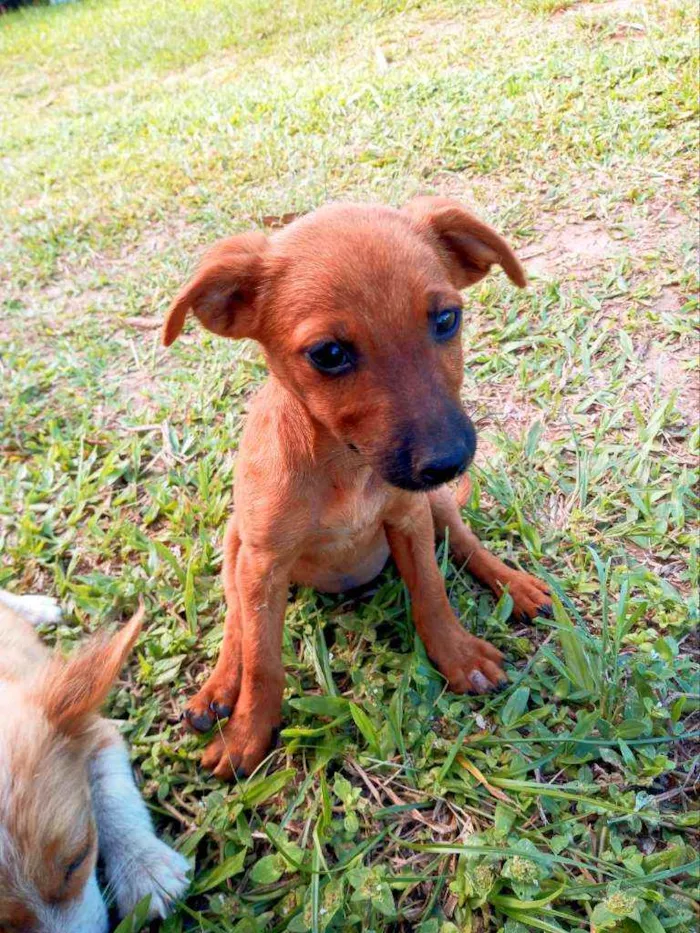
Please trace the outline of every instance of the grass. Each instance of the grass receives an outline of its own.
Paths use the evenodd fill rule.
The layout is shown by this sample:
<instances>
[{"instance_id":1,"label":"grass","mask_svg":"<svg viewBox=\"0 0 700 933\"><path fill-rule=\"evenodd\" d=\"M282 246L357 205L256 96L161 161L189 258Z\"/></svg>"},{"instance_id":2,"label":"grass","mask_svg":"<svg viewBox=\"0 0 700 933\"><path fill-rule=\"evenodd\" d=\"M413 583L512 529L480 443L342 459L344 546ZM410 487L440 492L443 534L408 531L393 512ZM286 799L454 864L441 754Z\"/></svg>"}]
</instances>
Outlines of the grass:
<instances>
[{"instance_id":1,"label":"grass","mask_svg":"<svg viewBox=\"0 0 700 933\"><path fill-rule=\"evenodd\" d=\"M691 931L697 922L698 830L697 499L698 418L695 190L697 34L694 6L686 0L596 3L475 0L299 0L285 5L268 0L87 0L70 5L27 9L0 18L2 268L0 586L56 593L68 612L55 637L63 647L127 614L141 593L149 604L149 627L110 706L132 746L135 765L161 831L196 862L192 894L162 931L297 931ZM221 786L197 768L202 741L181 734L179 710L213 663L221 636L220 542L229 507L236 445L247 400L265 376L256 348L219 342L195 330L168 353L158 346L157 324L200 248L218 236L336 197L400 202L419 191L449 193L471 203L515 242L534 275L531 289L518 295L497 275L470 293L466 329L465 403L480 425L481 445L467 517L493 549L548 578L558 596L556 619L523 626L441 554L448 590L465 626L495 642L509 656L510 689L487 700L450 695L416 639L402 583L387 574L372 599L353 605L302 590L290 602L283 646L287 678L283 745L251 781Z\"/></svg>"}]
</instances>

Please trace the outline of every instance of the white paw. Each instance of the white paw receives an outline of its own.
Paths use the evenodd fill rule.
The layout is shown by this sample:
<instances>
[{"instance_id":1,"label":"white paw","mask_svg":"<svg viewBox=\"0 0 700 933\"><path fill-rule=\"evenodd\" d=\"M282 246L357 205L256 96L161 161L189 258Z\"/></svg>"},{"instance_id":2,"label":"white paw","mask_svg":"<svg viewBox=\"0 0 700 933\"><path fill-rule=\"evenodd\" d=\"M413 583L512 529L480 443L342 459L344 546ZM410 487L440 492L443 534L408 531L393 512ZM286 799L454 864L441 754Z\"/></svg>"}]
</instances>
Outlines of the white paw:
<instances>
[{"instance_id":1,"label":"white paw","mask_svg":"<svg viewBox=\"0 0 700 933\"><path fill-rule=\"evenodd\" d=\"M183 856L152 835L146 846L130 854L126 851L124 861L110 867L111 882L120 915L127 916L143 898L151 894L148 919L165 919L179 899L183 896L189 886L188 873L191 867Z\"/></svg>"},{"instance_id":2,"label":"white paw","mask_svg":"<svg viewBox=\"0 0 700 933\"><path fill-rule=\"evenodd\" d=\"M55 625L61 620L62 612L57 600L43 595L32 595L18 596L1 590L0 595L0 601L34 626L46 624Z\"/></svg>"}]
</instances>

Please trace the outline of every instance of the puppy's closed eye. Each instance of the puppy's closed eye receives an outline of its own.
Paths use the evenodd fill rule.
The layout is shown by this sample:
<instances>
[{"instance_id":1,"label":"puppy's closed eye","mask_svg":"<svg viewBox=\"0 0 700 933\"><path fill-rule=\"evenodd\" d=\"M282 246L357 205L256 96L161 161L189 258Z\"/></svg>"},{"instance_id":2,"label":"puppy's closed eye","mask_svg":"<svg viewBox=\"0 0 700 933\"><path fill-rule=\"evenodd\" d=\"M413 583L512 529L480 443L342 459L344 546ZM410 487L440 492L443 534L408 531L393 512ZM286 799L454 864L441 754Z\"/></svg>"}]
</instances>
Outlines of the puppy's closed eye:
<instances>
[{"instance_id":1,"label":"puppy's closed eye","mask_svg":"<svg viewBox=\"0 0 700 933\"><path fill-rule=\"evenodd\" d=\"M47 897L47 901L52 904L59 904L75 898L81 890L93 865L96 847L96 835L92 831L89 837L68 861L64 861L60 866L60 873L57 877L57 883L52 893Z\"/></svg>"},{"instance_id":2,"label":"puppy's closed eye","mask_svg":"<svg viewBox=\"0 0 700 933\"><path fill-rule=\"evenodd\" d=\"M92 846L91 840L72 861L68 865L65 871L64 879L68 880L83 866L91 852Z\"/></svg>"}]
</instances>

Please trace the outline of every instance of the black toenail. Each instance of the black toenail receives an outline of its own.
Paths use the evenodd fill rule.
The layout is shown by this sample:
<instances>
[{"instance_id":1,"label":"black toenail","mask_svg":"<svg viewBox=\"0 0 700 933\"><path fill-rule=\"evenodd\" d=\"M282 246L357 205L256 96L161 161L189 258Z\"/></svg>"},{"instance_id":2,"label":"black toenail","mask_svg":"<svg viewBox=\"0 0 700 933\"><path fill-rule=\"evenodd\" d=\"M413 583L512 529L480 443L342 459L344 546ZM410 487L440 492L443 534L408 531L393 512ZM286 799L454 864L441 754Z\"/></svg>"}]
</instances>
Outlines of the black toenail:
<instances>
[{"instance_id":1,"label":"black toenail","mask_svg":"<svg viewBox=\"0 0 700 933\"><path fill-rule=\"evenodd\" d=\"M210 710L218 717L222 719L230 717L232 710L230 705L226 704L219 704L214 701L210 705Z\"/></svg>"},{"instance_id":2,"label":"black toenail","mask_svg":"<svg viewBox=\"0 0 700 933\"><path fill-rule=\"evenodd\" d=\"M537 613L540 616L547 618L552 618L553 613L551 605L543 605L538 608Z\"/></svg>"},{"instance_id":3,"label":"black toenail","mask_svg":"<svg viewBox=\"0 0 700 933\"><path fill-rule=\"evenodd\" d=\"M238 768L235 772L236 778L240 780L244 780L248 778L247 772L242 768Z\"/></svg>"},{"instance_id":4,"label":"black toenail","mask_svg":"<svg viewBox=\"0 0 700 933\"><path fill-rule=\"evenodd\" d=\"M212 728L213 722L212 717L207 713L193 715L190 711L186 711L185 715L190 726L198 732L207 732Z\"/></svg>"},{"instance_id":5,"label":"black toenail","mask_svg":"<svg viewBox=\"0 0 700 933\"><path fill-rule=\"evenodd\" d=\"M508 686L509 681L505 680L501 680L496 684L495 691L499 693L503 692Z\"/></svg>"},{"instance_id":6,"label":"black toenail","mask_svg":"<svg viewBox=\"0 0 700 933\"><path fill-rule=\"evenodd\" d=\"M280 741L280 727L273 727L271 734L271 748L275 748L279 745Z\"/></svg>"}]
</instances>

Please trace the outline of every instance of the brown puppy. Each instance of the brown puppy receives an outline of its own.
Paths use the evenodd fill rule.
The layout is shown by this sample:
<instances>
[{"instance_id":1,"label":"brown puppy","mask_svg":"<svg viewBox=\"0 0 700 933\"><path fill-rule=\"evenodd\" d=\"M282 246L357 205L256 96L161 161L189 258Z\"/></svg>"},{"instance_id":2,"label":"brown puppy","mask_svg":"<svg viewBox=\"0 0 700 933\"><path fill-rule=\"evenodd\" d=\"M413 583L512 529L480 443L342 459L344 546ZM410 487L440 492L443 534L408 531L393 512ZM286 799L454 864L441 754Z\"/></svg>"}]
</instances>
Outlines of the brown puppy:
<instances>
[{"instance_id":1,"label":"brown puppy","mask_svg":"<svg viewBox=\"0 0 700 933\"><path fill-rule=\"evenodd\" d=\"M518 287L526 285L525 272L505 240L454 200L426 197L413 200L404 209L335 203L296 221L269 239L260 232L234 236L215 245L171 306L164 328L164 343L169 346L179 334L190 309L211 332L230 338L253 338L261 343L272 375L253 402L240 445L235 486L235 510L225 534L223 577L227 606L223 644L216 668L185 711L192 728L205 732L218 716L231 718L206 751L202 763L221 779L252 772L262 760L279 725L284 678L281 660L282 626L290 581L337 593L368 582L380 573L391 553L410 593L416 627L429 655L455 692L484 692L504 682L499 650L463 630L449 603L434 552L435 535L447 534L455 560L499 595L507 587L517 615L531 617L550 606L546 585L492 556L463 523L453 494L444 484L465 472L475 454L476 434L459 401L463 372L460 290L484 277L498 263Z\"/></svg>"}]
</instances>

